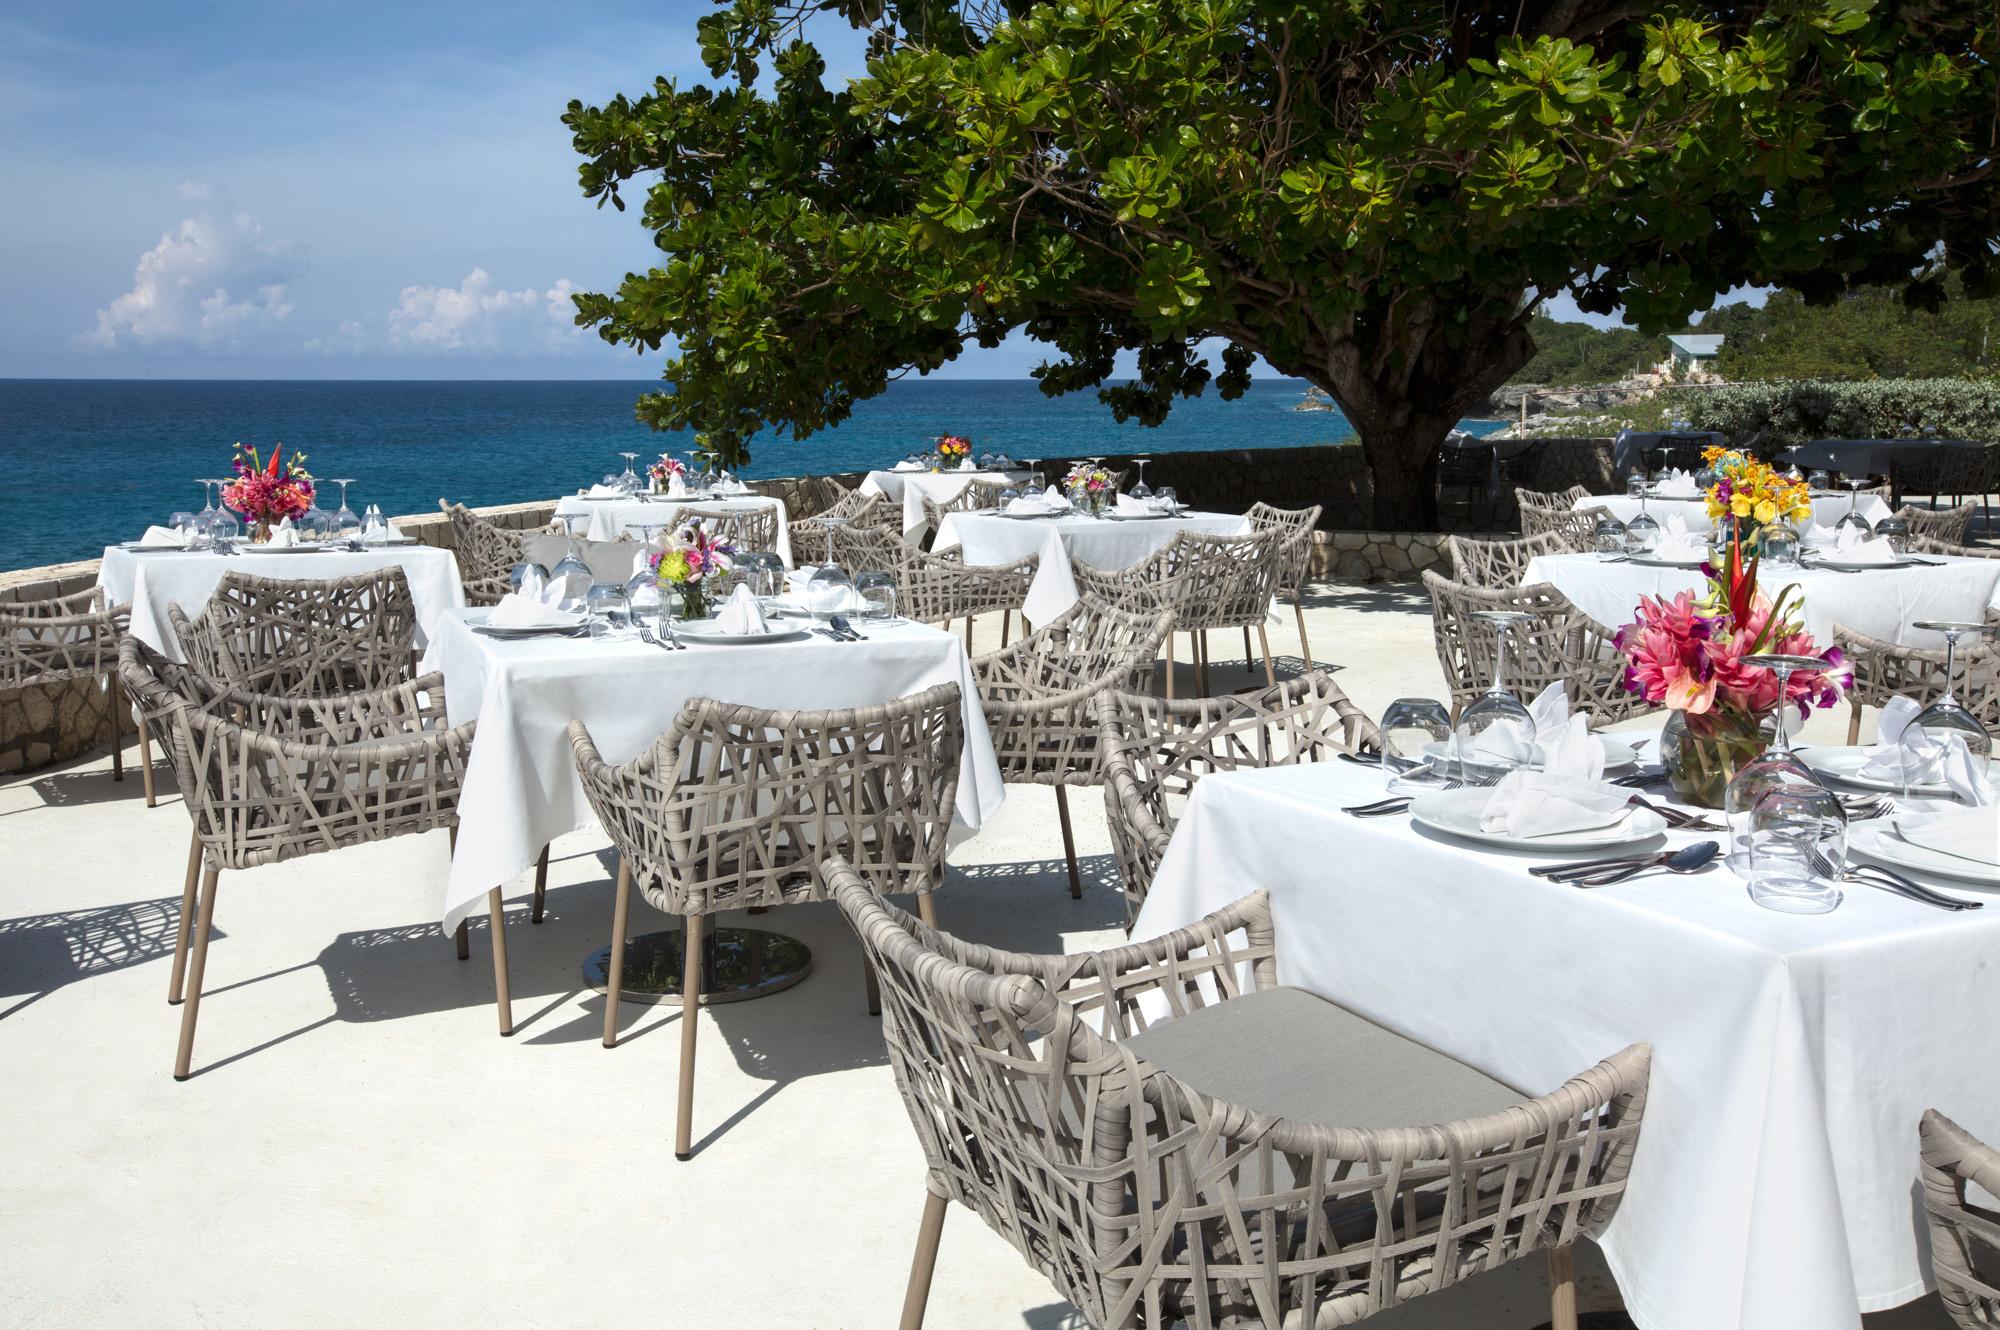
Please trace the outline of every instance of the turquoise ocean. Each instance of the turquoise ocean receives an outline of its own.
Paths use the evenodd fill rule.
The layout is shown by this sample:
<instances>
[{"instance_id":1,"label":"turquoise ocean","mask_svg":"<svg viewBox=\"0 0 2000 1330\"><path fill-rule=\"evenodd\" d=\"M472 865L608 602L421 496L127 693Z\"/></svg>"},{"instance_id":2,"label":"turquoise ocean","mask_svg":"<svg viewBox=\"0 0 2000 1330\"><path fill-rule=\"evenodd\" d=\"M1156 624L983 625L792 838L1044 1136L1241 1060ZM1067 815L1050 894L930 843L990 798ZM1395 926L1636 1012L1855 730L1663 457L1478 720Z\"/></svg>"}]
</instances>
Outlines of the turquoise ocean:
<instances>
[{"instance_id":1,"label":"turquoise ocean","mask_svg":"<svg viewBox=\"0 0 2000 1330\"><path fill-rule=\"evenodd\" d=\"M633 420L633 401L660 385L647 381L334 381L0 380L0 570L86 558L201 500L197 478L226 474L234 442L302 450L317 477L353 477L349 500L357 512L373 502L392 515L434 511L441 496L478 506L551 498L621 469L623 450L650 456L687 447L684 437L656 433ZM1227 403L1212 394L1178 403L1163 426L1119 425L1091 391L1048 399L1032 381L927 380L897 382L840 426L801 440L758 437L745 477L835 473L889 466L939 432L968 434L979 448L1024 457L1304 446L1350 439L1352 430L1338 412L1294 410L1306 387L1299 380L1259 379L1246 397ZM1476 434L1500 428L1498 422L1466 422ZM338 487L329 487L321 502L335 507Z\"/></svg>"}]
</instances>

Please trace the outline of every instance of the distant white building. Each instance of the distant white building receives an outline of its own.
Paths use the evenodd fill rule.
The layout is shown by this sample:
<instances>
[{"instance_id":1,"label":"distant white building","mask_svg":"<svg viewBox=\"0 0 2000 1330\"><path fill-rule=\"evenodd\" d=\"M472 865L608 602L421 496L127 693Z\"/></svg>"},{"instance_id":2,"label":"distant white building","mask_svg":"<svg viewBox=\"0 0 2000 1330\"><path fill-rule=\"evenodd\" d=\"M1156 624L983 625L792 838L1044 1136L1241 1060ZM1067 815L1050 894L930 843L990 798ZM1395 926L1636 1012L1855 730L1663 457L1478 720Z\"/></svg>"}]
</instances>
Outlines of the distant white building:
<instances>
[{"instance_id":1,"label":"distant white building","mask_svg":"<svg viewBox=\"0 0 2000 1330\"><path fill-rule=\"evenodd\" d=\"M1669 345L1669 358L1658 366L1658 373L1678 379L1703 379L1711 377L1713 364L1725 340L1723 334L1674 334L1667 337Z\"/></svg>"}]
</instances>

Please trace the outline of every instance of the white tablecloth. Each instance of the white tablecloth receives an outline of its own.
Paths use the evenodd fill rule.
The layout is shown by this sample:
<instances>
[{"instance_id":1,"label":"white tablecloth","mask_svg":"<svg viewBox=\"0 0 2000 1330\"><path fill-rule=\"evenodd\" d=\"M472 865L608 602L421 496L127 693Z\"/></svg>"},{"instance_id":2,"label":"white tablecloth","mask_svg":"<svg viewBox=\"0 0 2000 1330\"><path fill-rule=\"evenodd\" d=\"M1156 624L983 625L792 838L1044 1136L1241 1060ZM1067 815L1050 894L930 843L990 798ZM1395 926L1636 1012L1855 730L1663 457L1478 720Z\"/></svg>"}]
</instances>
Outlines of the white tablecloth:
<instances>
[{"instance_id":1,"label":"white tablecloth","mask_svg":"<svg viewBox=\"0 0 2000 1330\"><path fill-rule=\"evenodd\" d=\"M1664 527L1671 516L1681 516L1689 531L1708 530L1714 525L1707 514L1704 499L1652 498L1646 499L1645 508ZM1599 507L1608 509L1620 522L1628 522L1641 511L1641 500L1623 495L1589 496L1574 501L1573 510L1580 511ZM1812 498L1815 523L1832 528L1854 505L1851 495L1838 494ZM1879 497L1870 495L1860 501L1858 511L1872 526L1892 511Z\"/></svg>"},{"instance_id":2,"label":"white tablecloth","mask_svg":"<svg viewBox=\"0 0 2000 1330\"><path fill-rule=\"evenodd\" d=\"M961 546L967 564L977 566L1005 565L1038 553L1041 561L1022 608L1030 625L1046 624L1076 604L1078 594L1071 564L1073 559L1103 570L1127 569L1166 545L1178 531L1192 531L1222 535L1243 535L1251 530L1247 517L1194 511L1175 518L1127 520L1072 515L1058 518L1015 519L994 513L947 513L933 546L938 550Z\"/></svg>"},{"instance_id":3,"label":"white tablecloth","mask_svg":"<svg viewBox=\"0 0 2000 1330\"><path fill-rule=\"evenodd\" d=\"M464 614L441 619L422 666L445 672L447 713L454 724L476 718L479 724L459 803L460 835L439 911L447 933L494 888L531 866L552 838L594 822L564 730L572 718L584 720L606 761L623 763L646 749L673 721L686 699L697 696L754 706L821 709L881 704L948 681L962 688L965 731L955 822L960 836L978 827L1002 804L1004 789L968 659L959 638L927 626L861 627L868 641L842 644L814 635L794 641L741 646L693 645L673 653L637 640L539 639L500 641L471 632Z\"/></svg>"},{"instance_id":4,"label":"white tablecloth","mask_svg":"<svg viewBox=\"0 0 2000 1330\"><path fill-rule=\"evenodd\" d=\"M555 514L560 518L588 516L590 524L585 537L597 541L616 540L624 530L636 530L640 525L673 525L682 509L742 512L775 509L777 516L776 552L788 568L793 565L787 511L783 501L759 495L726 499L638 499L589 500L574 494L559 499Z\"/></svg>"},{"instance_id":5,"label":"white tablecloth","mask_svg":"<svg viewBox=\"0 0 2000 1330\"><path fill-rule=\"evenodd\" d=\"M1855 885L1835 912L1810 918L1759 908L1725 867L1694 877L1657 874L1590 892L1533 879L1525 866L1563 857L1487 850L1415 829L1405 817L1355 819L1338 808L1382 797L1382 777L1358 766L1329 764L1207 776L1198 782L1134 929L1135 941L1157 937L1259 887L1273 896L1279 981L1305 987L1530 1093L1541 1093L1631 1042L1652 1044L1651 1090L1627 1194L1602 1243L1632 1317L1645 1330L1852 1330L1860 1316L1919 1297L1928 1275L1917 1237L1917 1120L1934 1106L1989 1141L2000 1136L2000 892L1982 912L1948 913ZM1671 845L1709 837L1675 832Z\"/></svg>"},{"instance_id":6,"label":"white tablecloth","mask_svg":"<svg viewBox=\"0 0 2000 1330\"><path fill-rule=\"evenodd\" d=\"M1902 566L1847 573L1823 569L1760 569L1759 586L1771 594L1795 582L1802 592L1805 626L1821 649L1832 646L1832 627L1836 622L1874 637L1903 645L1942 647L1942 635L1909 628L1918 619L1981 621L1989 605L2000 605L2000 560L1925 555L1939 566ZM1521 585L1549 582L1588 616L1613 629L1633 620L1640 596L1670 597L1685 589L1700 592L1706 583L1700 571L1631 563L1606 563L1596 554L1539 556L1528 564Z\"/></svg>"},{"instance_id":7,"label":"white tablecloth","mask_svg":"<svg viewBox=\"0 0 2000 1330\"><path fill-rule=\"evenodd\" d=\"M436 616L465 605L456 557L447 550L412 543L358 552L335 551L277 554L246 552L230 555L208 552L138 552L110 546L104 553L97 581L113 604L131 604L131 634L173 659L180 659L166 611L169 604L178 603L191 618L199 613L225 572L234 570L271 578L326 579L368 572L393 564L402 567L412 592L420 642L429 634Z\"/></svg>"},{"instance_id":8,"label":"white tablecloth","mask_svg":"<svg viewBox=\"0 0 2000 1330\"><path fill-rule=\"evenodd\" d=\"M1029 478L1030 472L1024 469L1008 471L949 471L933 473L925 471L870 471L859 488L862 493L880 493L891 501L903 505L903 534L912 538L926 526L928 521L921 501L926 497L937 503L947 502L958 497L972 480L1003 481L1023 485Z\"/></svg>"}]
</instances>

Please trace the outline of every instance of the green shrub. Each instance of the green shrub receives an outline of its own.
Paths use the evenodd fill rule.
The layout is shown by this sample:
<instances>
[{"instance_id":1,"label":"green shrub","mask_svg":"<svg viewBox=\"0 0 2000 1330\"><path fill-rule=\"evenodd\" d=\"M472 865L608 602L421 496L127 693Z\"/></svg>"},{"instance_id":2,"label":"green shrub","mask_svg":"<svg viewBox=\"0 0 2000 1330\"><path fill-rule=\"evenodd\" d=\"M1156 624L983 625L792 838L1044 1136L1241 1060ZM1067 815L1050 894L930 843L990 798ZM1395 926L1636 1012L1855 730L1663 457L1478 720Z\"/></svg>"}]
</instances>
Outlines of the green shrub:
<instances>
[{"instance_id":1,"label":"green shrub","mask_svg":"<svg viewBox=\"0 0 2000 1330\"><path fill-rule=\"evenodd\" d=\"M1750 383L1668 390L1675 415L1699 429L1720 431L1735 440L1763 430L1765 445L1793 445L1821 438L1905 438L1930 436L1981 441L2000 440L2000 382L1957 378L1844 381L1813 380Z\"/></svg>"}]
</instances>

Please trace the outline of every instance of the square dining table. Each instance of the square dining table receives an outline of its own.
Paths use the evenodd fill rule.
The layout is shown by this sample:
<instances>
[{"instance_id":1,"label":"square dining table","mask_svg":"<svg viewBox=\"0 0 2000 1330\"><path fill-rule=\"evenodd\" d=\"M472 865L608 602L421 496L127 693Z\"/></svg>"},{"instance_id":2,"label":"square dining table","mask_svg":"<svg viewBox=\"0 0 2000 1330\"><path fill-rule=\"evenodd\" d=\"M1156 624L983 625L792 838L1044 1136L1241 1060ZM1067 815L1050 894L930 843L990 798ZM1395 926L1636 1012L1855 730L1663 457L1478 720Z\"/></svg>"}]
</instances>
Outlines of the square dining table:
<instances>
[{"instance_id":1,"label":"square dining table","mask_svg":"<svg viewBox=\"0 0 2000 1330\"><path fill-rule=\"evenodd\" d=\"M1715 523L1707 514L1705 499L1699 495L1651 495L1642 503L1640 498L1620 494L1616 495L1589 495L1576 499L1571 506L1574 511L1602 508L1627 525L1643 509L1664 528L1672 517L1680 517L1689 531L1711 530ZM1831 528L1852 509L1871 525L1891 515L1891 509L1878 495L1858 499L1850 493L1818 492L1811 495L1814 524Z\"/></svg>"},{"instance_id":2,"label":"square dining table","mask_svg":"<svg viewBox=\"0 0 2000 1330\"><path fill-rule=\"evenodd\" d=\"M1035 554L1041 558L1023 605L1023 615L1031 625L1044 625L1074 606L1078 598L1072 560L1108 571L1132 567L1168 544L1177 533L1185 531L1231 536L1249 534L1252 528L1247 516L1220 513L1185 511L1173 516L1093 516L1072 512L1057 516L1015 517L998 512L947 513L933 543L936 550L959 547L968 566L1006 565Z\"/></svg>"},{"instance_id":3,"label":"square dining table","mask_svg":"<svg viewBox=\"0 0 2000 1330\"><path fill-rule=\"evenodd\" d=\"M1417 826L1408 815L1359 819L1340 810L1383 796L1382 773L1346 762L1207 775L1195 785L1132 933L1135 942L1159 937L1257 889L1269 892L1278 936L1277 980L1305 988L1530 1094L1540 1094L1634 1042L1652 1046L1651 1083L1627 1193L1600 1241L1632 1319L1644 1330L1857 1330L1861 1314L1909 1302L1930 1286L1918 1184L1917 1121L1933 1106L1989 1141L2000 1135L2000 880L1987 889L1937 878L1928 884L1989 907L1955 914L1856 884L1831 914L1779 914L1753 903L1741 878L1720 862L1698 875L1651 874L1590 891L1530 876L1530 865L1606 854L1555 855L1479 845ZM1668 848L1716 837L1713 832L1666 832Z\"/></svg>"},{"instance_id":4,"label":"square dining table","mask_svg":"<svg viewBox=\"0 0 2000 1330\"><path fill-rule=\"evenodd\" d=\"M1759 586L1769 594L1794 583L1802 594L1804 625L1821 649L1832 646L1834 623L1897 645L1942 648L1942 635L1908 626L1922 620L1981 622L1988 608L2000 606L2000 560L1966 556L1924 555L1931 562L1846 572L1823 567L1782 568L1766 565L1759 570ZM1700 594L1708 581L1698 568L1609 560L1601 554L1540 555L1526 566L1520 585L1551 584L1593 621L1613 629L1633 621L1640 597L1669 598L1685 590Z\"/></svg>"},{"instance_id":5,"label":"square dining table","mask_svg":"<svg viewBox=\"0 0 2000 1330\"><path fill-rule=\"evenodd\" d=\"M740 705L807 710L878 705L948 682L960 686L964 731L953 838L968 836L1002 804L1004 788L967 654L957 636L905 620L888 626L857 620L864 642L837 642L812 633L790 640L664 649L636 637L495 639L472 630L488 611L470 610L443 617L425 653L422 670L442 670L450 722L479 721L458 804L459 836L438 912L448 933L472 910L484 908L487 892L533 865L545 845L562 834L595 824L565 732L571 719L584 721L606 762L623 763L643 752L673 721L689 698L706 697Z\"/></svg>"},{"instance_id":6,"label":"square dining table","mask_svg":"<svg viewBox=\"0 0 2000 1330\"><path fill-rule=\"evenodd\" d=\"M199 613L226 572L235 571L278 579L323 579L349 576L393 565L402 568L410 586L420 643L426 639L438 617L465 605L457 560L449 550L408 541L361 549L302 547L276 552L238 545L233 553L206 550L105 548L97 580L111 603L131 605L131 634L173 660L181 657L168 617L168 605L178 603L191 618Z\"/></svg>"},{"instance_id":7,"label":"square dining table","mask_svg":"<svg viewBox=\"0 0 2000 1330\"><path fill-rule=\"evenodd\" d=\"M775 551L787 568L793 567L787 507L780 499L758 495L745 495L705 498L640 495L618 498L593 498L583 495L567 495L558 500L555 516L565 520L588 518L588 528L579 534L593 541L611 541L644 526L672 526L679 522L681 513L689 509L718 512L753 512L776 509L776 532Z\"/></svg>"},{"instance_id":8,"label":"square dining table","mask_svg":"<svg viewBox=\"0 0 2000 1330\"><path fill-rule=\"evenodd\" d=\"M989 483L1000 482L1016 485L1026 484L1032 473L1026 469L994 470L955 469L942 471L892 470L869 471L859 487L861 494L881 494L892 503L901 505L903 512L902 529L906 537L913 537L929 523L922 501L927 497L936 504L954 500L975 480Z\"/></svg>"}]
</instances>

